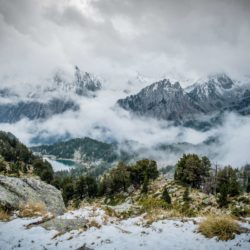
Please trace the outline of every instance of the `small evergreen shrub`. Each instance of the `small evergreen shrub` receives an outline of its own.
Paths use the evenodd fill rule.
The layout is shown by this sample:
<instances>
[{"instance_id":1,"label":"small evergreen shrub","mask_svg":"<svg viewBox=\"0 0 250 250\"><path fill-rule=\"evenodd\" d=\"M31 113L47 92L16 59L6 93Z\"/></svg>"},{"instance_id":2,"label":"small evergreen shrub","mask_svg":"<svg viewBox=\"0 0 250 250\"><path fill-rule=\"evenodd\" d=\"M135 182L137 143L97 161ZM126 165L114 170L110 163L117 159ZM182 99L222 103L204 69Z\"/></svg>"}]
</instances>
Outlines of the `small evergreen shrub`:
<instances>
[{"instance_id":1,"label":"small evergreen shrub","mask_svg":"<svg viewBox=\"0 0 250 250\"><path fill-rule=\"evenodd\" d=\"M227 207L228 205L228 189L226 185L227 184L223 184L220 189L220 195L219 193L218 203L220 207Z\"/></svg>"},{"instance_id":2,"label":"small evergreen shrub","mask_svg":"<svg viewBox=\"0 0 250 250\"><path fill-rule=\"evenodd\" d=\"M166 203L171 204L171 198L168 191L166 187L165 187L162 194L162 198Z\"/></svg>"}]
</instances>

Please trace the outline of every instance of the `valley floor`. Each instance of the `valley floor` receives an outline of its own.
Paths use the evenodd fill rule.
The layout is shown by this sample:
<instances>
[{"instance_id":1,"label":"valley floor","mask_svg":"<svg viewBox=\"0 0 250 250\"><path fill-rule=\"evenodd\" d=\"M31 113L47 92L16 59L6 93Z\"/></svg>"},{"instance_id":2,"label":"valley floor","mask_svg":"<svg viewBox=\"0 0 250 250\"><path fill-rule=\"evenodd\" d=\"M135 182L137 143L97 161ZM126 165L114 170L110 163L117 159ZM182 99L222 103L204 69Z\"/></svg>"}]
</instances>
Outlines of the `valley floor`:
<instances>
[{"instance_id":1,"label":"valley floor","mask_svg":"<svg viewBox=\"0 0 250 250\"><path fill-rule=\"evenodd\" d=\"M87 207L68 213L56 218L63 221L76 221L84 218L88 221L90 226L81 229L70 231L60 235L53 227L48 230L41 226L34 226L28 229L25 227L29 224L41 219L42 218L30 219L26 219L16 218L9 222L0 222L0 250L19 249L29 250L52 249L68 250L85 249L115 249L119 250L132 249L183 250L208 250L249 249L250 243L250 234L246 234L237 235L234 240L224 241L217 241L216 238L208 239L197 232L197 225L195 221L200 219L183 221L179 220L161 220L147 226L141 217L132 218L120 221L112 217L108 217L102 209L91 207ZM242 222L242 226L250 229L250 224Z\"/></svg>"}]
</instances>

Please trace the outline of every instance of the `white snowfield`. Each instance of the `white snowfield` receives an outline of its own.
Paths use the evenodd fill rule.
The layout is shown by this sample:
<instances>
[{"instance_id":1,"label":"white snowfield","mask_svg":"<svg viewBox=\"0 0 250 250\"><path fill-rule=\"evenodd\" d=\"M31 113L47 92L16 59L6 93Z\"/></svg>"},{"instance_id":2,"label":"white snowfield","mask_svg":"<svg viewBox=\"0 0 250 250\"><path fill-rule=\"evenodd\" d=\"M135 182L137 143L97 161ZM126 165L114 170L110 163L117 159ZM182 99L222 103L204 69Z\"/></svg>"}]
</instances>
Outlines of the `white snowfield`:
<instances>
[{"instance_id":1,"label":"white snowfield","mask_svg":"<svg viewBox=\"0 0 250 250\"><path fill-rule=\"evenodd\" d=\"M62 216L63 219L69 219L83 217L90 220L95 219L96 222L102 224L101 228L92 227L85 231L72 231L60 236L53 238L58 232L54 230L46 230L40 226L36 226L29 229L24 228L27 225L42 218L30 219L23 219L17 218L9 222L0 222L0 250L19 249L27 250L54 249L67 250L71 249L75 250L85 245L87 247L91 249L124 250L131 249L135 250L139 249L158 250L228 250L241 249L250 250L250 234L245 234L237 235L234 240L226 241L218 241L216 238L208 239L197 232L197 225L191 220L186 222L182 222L177 220L164 220L156 222L147 227L143 226L143 219L140 217L120 221L110 218L104 222L105 218L104 210L98 209L94 211L89 207L72 212L69 212ZM242 226L250 228L250 224L242 223Z\"/></svg>"}]
</instances>

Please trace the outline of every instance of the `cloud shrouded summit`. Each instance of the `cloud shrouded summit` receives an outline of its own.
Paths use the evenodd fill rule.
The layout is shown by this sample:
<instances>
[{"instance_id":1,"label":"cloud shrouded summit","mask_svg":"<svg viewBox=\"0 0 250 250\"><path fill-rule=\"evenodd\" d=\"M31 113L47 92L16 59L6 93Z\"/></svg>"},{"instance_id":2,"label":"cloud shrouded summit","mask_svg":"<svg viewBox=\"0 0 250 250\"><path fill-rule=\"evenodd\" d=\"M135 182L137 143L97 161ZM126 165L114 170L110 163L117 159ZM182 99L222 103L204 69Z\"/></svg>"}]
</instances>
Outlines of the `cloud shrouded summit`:
<instances>
[{"instance_id":1,"label":"cloud shrouded summit","mask_svg":"<svg viewBox=\"0 0 250 250\"><path fill-rule=\"evenodd\" d=\"M30 81L34 78L46 77L54 70L58 68L69 70L76 64L86 71L89 71L102 76L112 82L119 83L138 72L148 76L158 78L169 72L181 72L187 77L194 75L220 71L230 72L232 74L249 74L250 54L248 47L250 43L250 2L246 0L213 0L209 1L199 0L176 1L166 0L158 0L154 1L144 0L135 1L131 0L64 0L58 1L46 0L42 1L34 0L0 0L0 70L1 82L14 78L25 81Z\"/></svg>"}]
</instances>

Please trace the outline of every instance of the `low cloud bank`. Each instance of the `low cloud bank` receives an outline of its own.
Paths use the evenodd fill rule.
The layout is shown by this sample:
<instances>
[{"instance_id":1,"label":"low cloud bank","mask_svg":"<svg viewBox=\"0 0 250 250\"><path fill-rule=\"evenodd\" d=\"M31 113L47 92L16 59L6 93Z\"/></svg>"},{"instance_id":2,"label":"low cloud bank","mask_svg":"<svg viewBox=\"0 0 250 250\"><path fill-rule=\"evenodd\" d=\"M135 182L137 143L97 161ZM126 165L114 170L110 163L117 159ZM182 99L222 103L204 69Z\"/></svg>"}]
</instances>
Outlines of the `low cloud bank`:
<instances>
[{"instance_id":1,"label":"low cloud bank","mask_svg":"<svg viewBox=\"0 0 250 250\"><path fill-rule=\"evenodd\" d=\"M117 99L126 95L121 91L104 90L99 92L96 98L79 98L77 101L81 107L80 111L74 112L70 111L60 115L56 115L45 121L32 121L24 119L14 124L0 124L0 129L11 132L17 136L21 141L29 145L36 143L56 141L62 139L81 137L87 136L98 140L110 142L115 141L119 143L120 147L134 151L138 153L140 157L150 157L155 159L163 165L175 163L183 152L195 152L204 155L210 156L213 162L224 165L229 164L236 166L241 166L250 161L250 156L249 152L250 144L250 136L249 132L250 124L250 117L245 117L230 113L226 114L222 124L208 131L204 132L189 128L185 128L181 126L174 126L170 123L165 121L159 121L148 118L141 118L135 117L126 111L115 105ZM212 137L216 138L216 141L208 145L202 142ZM169 148L159 147L159 145L172 145L175 149Z\"/></svg>"}]
</instances>

